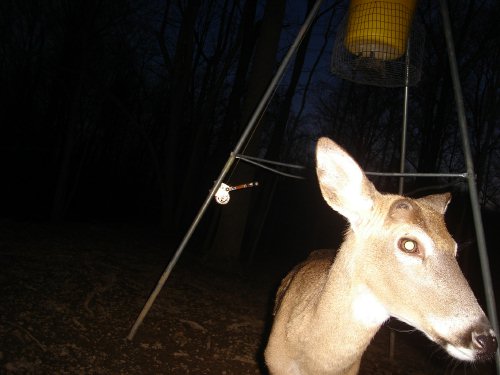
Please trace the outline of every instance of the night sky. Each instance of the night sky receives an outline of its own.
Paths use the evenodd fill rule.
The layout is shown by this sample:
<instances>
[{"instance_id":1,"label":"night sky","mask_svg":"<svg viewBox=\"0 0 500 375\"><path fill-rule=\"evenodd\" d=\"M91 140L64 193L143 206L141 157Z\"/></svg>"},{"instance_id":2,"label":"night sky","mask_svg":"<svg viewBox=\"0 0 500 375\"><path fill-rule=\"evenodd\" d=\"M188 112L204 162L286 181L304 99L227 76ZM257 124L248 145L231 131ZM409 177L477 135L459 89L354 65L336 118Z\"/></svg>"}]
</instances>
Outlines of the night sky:
<instances>
[{"instance_id":1,"label":"night sky","mask_svg":"<svg viewBox=\"0 0 500 375\"><path fill-rule=\"evenodd\" d=\"M109 4L81 1L64 3L2 3L1 115L0 154L2 176L1 203L3 219L62 222L71 221L117 221L165 224L168 231L180 235L190 223L241 134L249 108L247 94L251 90L253 58L266 9L265 2L258 2L247 30L243 26L244 2L226 8L223 3L187 2L180 8L167 2L138 1ZM353 84L331 73L331 55L340 20L346 15L347 2L325 2L313 26L290 102L286 100L298 59L292 61L250 139L251 145L245 144L244 152L307 167L306 181L294 181L257 170L253 172L264 187L278 181L278 196L273 197L267 215L279 218L284 202L297 201L318 193L312 167L314 143L319 135L329 135L349 150L366 170L396 171L398 163L399 135L402 118L402 89ZM498 208L498 163L500 136L496 106L498 86L498 37L488 38L498 26L488 14L498 9L493 1L478 6L475 13L464 13L458 5L450 8L456 35L457 52L482 204L491 209ZM406 167L410 171L463 171L463 166L443 38L437 5L422 0L415 15L426 34L421 82L410 90L409 121L409 141ZM274 72L306 17L307 2L287 2L273 58L276 64L267 74ZM464 185L449 180L420 182L409 180L407 189L420 191L423 185L446 185L462 194ZM269 195L265 187L233 192L237 195ZM295 218L315 214L296 202ZM394 191L395 181L375 179L380 188ZM251 180L225 181L234 186ZM205 227L217 216L210 214ZM263 81L257 91L267 86Z\"/></svg>"}]
</instances>

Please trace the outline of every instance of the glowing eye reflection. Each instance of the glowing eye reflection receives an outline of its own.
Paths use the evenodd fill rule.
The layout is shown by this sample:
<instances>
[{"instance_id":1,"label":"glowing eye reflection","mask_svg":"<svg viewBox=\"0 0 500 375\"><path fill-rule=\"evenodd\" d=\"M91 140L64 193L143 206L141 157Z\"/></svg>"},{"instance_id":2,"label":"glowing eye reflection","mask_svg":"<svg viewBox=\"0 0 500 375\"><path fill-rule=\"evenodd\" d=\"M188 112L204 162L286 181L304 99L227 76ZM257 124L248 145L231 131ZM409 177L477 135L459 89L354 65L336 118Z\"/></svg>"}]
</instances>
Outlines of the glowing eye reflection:
<instances>
[{"instance_id":1,"label":"glowing eye reflection","mask_svg":"<svg viewBox=\"0 0 500 375\"><path fill-rule=\"evenodd\" d=\"M411 253L413 254L418 252L418 246L417 242L411 239L405 238L401 238L399 241L398 245L399 249L407 253Z\"/></svg>"}]
</instances>

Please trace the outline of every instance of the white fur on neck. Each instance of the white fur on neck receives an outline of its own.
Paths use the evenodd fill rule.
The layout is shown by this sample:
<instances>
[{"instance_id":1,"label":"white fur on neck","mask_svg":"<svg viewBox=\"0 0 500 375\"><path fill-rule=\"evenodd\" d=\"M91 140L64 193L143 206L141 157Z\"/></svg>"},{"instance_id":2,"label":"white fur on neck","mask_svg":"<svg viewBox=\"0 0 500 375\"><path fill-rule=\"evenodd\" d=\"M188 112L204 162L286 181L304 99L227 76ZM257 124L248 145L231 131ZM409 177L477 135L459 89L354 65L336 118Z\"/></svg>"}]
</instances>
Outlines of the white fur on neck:
<instances>
[{"instance_id":1,"label":"white fur on neck","mask_svg":"<svg viewBox=\"0 0 500 375\"><path fill-rule=\"evenodd\" d=\"M355 295L352 306L353 316L355 320L364 326L369 327L374 327L379 326L389 318L389 314L385 308L366 286L358 286Z\"/></svg>"}]
</instances>

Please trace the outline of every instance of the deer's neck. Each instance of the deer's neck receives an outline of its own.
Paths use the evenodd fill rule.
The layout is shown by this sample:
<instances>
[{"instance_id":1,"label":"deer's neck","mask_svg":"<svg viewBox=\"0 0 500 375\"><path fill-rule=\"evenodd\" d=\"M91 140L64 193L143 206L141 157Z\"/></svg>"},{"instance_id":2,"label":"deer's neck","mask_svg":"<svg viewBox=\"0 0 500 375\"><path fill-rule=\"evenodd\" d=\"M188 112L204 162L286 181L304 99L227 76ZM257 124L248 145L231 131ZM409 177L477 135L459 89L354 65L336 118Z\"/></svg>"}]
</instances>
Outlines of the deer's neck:
<instances>
[{"instance_id":1,"label":"deer's neck","mask_svg":"<svg viewBox=\"0 0 500 375\"><path fill-rule=\"evenodd\" d=\"M326 282L319 298L314 319L317 319L318 324L323 331L328 333L325 337L325 344L328 348L330 355L337 356L336 361L344 363L346 367L353 365L359 362L364 351L380 327L389 317L386 310L363 282L357 276L358 271L354 268L356 263L352 259L352 248L353 244L346 240L339 252L331 268Z\"/></svg>"}]
</instances>

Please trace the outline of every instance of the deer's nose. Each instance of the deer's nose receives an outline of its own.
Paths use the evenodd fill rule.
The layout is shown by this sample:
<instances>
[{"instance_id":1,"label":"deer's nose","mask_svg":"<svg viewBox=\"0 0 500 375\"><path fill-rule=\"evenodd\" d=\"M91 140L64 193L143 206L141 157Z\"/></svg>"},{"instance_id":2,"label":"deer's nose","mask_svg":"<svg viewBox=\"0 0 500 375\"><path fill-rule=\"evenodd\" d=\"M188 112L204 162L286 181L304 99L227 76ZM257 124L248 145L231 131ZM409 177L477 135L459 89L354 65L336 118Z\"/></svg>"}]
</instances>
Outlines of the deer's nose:
<instances>
[{"instance_id":1,"label":"deer's nose","mask_svg":"<svg viewBox=\"0 0 500 375\"><path fill-rule=\"evenodd\" d=\"M491 358L494 354L498 346L496 338L492 331L488 332L480 332L482 333L474 332L472 334L472 342L475 350L477 350L477 354L476 356L478 360L486 360Z\"/></svg>"}]
</instances>

